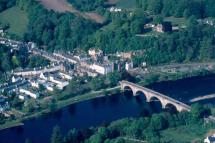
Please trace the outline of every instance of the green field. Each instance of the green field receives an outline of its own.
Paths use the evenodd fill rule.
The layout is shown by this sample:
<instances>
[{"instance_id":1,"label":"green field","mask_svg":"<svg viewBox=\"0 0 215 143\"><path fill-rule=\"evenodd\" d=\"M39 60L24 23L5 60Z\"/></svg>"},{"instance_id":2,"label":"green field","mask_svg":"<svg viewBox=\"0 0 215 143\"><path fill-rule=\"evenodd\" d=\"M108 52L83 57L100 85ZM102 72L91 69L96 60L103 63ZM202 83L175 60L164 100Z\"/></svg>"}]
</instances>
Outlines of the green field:
<instances>
[{"instance_id":1,"label":"green field","mask_svg":"<svg viewBox=\"0 0 215 143\"><path fill-rule=\"evenodd\" d=\"M11 34L15 34L20 37L23 37L23 35L26 31L27 29L27 25L28 21L27 14L25 12L20 10L19 8L15 6L0 13L0 23L4 25L5 24L9 24L10 26L9 30L7 31Z\"/></svg>"},{"instance_id":2,"label":"green field","mask_svg":"<svg viewBox=\"0 0 215 143\"><path fill-rule=\"evenodd\" d=\"M189 126L181 126L176 128L172 128L162 131L161 134L162 137L167 139L172 142L177 143L186 143L194 141L202 141L204 138L209 129L206 127L199 125L191 125Z\"/></svg>"},{"instance_id":3,"label":"green field","mask_svg":"<svg viewBox=\"0 0 215 143\"><path fill-rule=\"evenodd\" d=\"M181 18L171 17L168 17L164 18L164 21L166 21L170 22L174 25L182 26L186 25L187 21L185 18Z\"/></svg>"},{"instance_id":4,"label":"green field","mask_svg":"<svg viewBox=\"0 0 215 143\"><path fill-rule=\"evenodd\" d=\"M117 7L126 8L134 8L135 6L135 0L118 0L117 4L116 5Z\"/></svg>"}]
</instances>

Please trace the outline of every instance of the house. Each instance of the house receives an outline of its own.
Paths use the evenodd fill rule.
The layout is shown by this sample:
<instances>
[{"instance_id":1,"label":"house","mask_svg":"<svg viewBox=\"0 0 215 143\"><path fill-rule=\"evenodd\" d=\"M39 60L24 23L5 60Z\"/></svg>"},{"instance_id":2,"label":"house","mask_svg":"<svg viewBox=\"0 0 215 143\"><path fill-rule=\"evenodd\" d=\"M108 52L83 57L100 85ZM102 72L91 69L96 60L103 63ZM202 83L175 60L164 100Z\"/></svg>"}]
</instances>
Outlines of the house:
<instances>
[{"instance_id":1,"label":"house","mask_svg":"<svg viewBox=\"0 0 215 143\"><path fill-rule=\"evenodd\" d=\"M208 137L204 139L204 143L215 143L215 134L211 135L213 136L208 136Z\"/></svg>"},{"instance_id":2,"label":"house","mask_svg":"<svg viewBox=\"0 0 215 143\"><path fill-rule=\"evenodd\" d=\"M132 53L134 52L120 52L122 53L117 53L117 56L124 59L131 59L134 54Z\"/></svg>"},{"instance_id":3,"label":"house","mask_svg":"<svg viewBox=\"0 0 215 143\"><path fill-rule=\"evenodd\" d=\"M37 43L32 42L28 42L28 47L31 49L33 49L37 47L36 44Z\"/></svg>"},{"instance_id":4,"label":"house","mask_svg":"<svg viewBox=\"0 0 215 143\"><path fill-rule=\"evenodd\" d=\"M49 91L53 92L54 91L54 87L55 85L53 83L49 82L45 83L42 85Z\"/></svg>"},{"instance_id":5,"label":"house","mask_svg":"<svg viewBox=\"0 0 215 143\"><path fill-rule=\"evenodd\" d=\"M62 90L63 88L64 90L64 86L65 87L70 84L69 83L68 81L65 81L54 75L52 75L49 77L49 81L51 81L51 82L56 84L58 88Z\"/></svg>"},{"instance_id":6,"label":"house","mask_svg":"<svg viewBox=\"0 0 215 143\"><path fill-rule=\"evenodd\" d=\"M171 22L163 22L163 23L156 25L153 29L153 30L161 33L168 32L172 32L172 26Z\"/></svg>"},{"instance_id":7,"label":"house","mask_svg":"<svg viewBox=\"0 0 215 143\"><path fill-rule=\"evenodd\" d=\"M94 70L98 73L104 75L105 75L109 73L113 72L113 64L102 64L94 63L94 64L90 66L90 69Z\"/></svg>"},{"instance_id":8,"label":"house","mask_svg":"<svg viewBox=\"0 0 215 143\"><path fill-rule=\"evenodd\" d=\"M29 82L32 87L39 88L39 84L40 85L38 81L34 80L29 80Z\"/></svg>"},{"instance_id":9,"label":"house","mask_svg":"<svg viewBox=\"0 0 215 143\"><path fill-rule=\"evenodd\" d=\"M89 48L88 53L91 57L96 58L99 56L102 56L103 55L103 51L98 49L90 49Z\"/></svg>"},{"instance_id":10,"label":"house","mask_svg":"<svg viewBox=\"0 0 215 143\"><path fill-rule=\"evenodd\" d=\"M76 59L70 54L62 53L58 52L54 52L53 55L61 59L63 59L69 62L69 63L76 64L78 63L77 59Z\"/></svg>"},{"instance_id":11,"label":"house","mask_svg":"<svg viewBox=\"0 0 215 143\"><path fill-rule=\"evenodd\" d=\"M109 11L112 12L121 12L123 10L120 8L111 7Z\"/></svg>"},{"instance_id":12,"label":"house","mask_svg":"<svg viewBox=\"0 0 215 143\"><path fill-rule=\"evenodd\" d=\"M21 80L21 77L15 76L13 76L12 79L12 83L13 83L17 82Z\"/></svg>"},{"instance_id":13,"label":"house","mask_svg":"<svg viewBox=\"0 0 215 143\"><path fill-rule=\"evenodd\" d=\"M64 72L59 72L59 75L64 79L71 80L73 78L72 75L69 74Z\"/></svg>"},{"instance_id":14,"label":"house","mask_svg":"<svg viewBox=\"0 0 215 143\"><path fill-rule=\"evenodd\" d=\"M20 88L19 91L21 93L28 95L33 98L35 99L39 98L39 93L35 93L29 90L22 88Z\"/></svg>"},{"instance_id":15,"label":"house","mask_svg":"<svg viewBox=\"0 0 215 143\"><path fill-rule=\"evenodd\" d=\"M83 62L89 60L89 57L88 56L84 54L79 54L81 55L77 55L73 57L76 58L79 62Z\"/></svg>"},{"instance_id":16,"label":"house","mask_svg":"<svg viewBox=\"0 0 215 143\"><path fill-rule=\"evenodd\" d=\"M29 96L25 94L21 94L17 97L21 100L25 100L25 101L29 99Z\"/></svg>"},{"instance_id":17,"label":"house","mask_svg":"<svg viewBox=\"0 0 215 143\"><path fill-rule=\"evenodd\" d=\"M46 80L46 82L49 78L48 73L41 73L39 77L42 79Z\"/></svg>"},{"instance_id":18,"label":"house","mask_svg":"<svg viewBox=\"0 0 215 143\"><path fill-rule=\"evenodd\" d=\"M132 69L133 69L133 62L131 60L130 62L126 62L125 67L126 70L128 71Z\"/></svg>"}]
</instances>

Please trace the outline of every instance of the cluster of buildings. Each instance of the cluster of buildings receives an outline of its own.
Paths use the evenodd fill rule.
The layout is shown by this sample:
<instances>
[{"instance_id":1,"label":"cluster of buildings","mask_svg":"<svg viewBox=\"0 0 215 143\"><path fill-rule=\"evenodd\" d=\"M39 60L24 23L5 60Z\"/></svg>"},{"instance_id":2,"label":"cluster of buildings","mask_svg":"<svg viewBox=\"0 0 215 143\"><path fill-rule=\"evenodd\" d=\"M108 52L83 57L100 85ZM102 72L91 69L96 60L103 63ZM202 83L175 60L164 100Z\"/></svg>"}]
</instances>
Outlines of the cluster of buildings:
<instances>
[{"instance_id":1,"label":"cluster of buildings","mask_svg":"<svg viewBox=\"0 0 215 143\"><path fill-rule=\"evenodd\" d=\"M214 134L210 136L208 136L204 139L204 143L215 143L215 134Z\"/></svg>"},{"instance_id":2,"label":"cluster of buildings","mask_svg":"<svg viewBox=\"0 0 215 143\"><path fill-rule=\"evenodd\" d=\"M111 12L122 12L122 9L120 8L112 7L108 10Z\"/></svg>"},{"instance_id":3,"label":"cluster of buildings","mask_svg":"<svg viewBox=\"0 0 215 143\"><path fill-rule=\"evenodd\" d=\"M131 59L133 55L132 56L132 52L124 53L119 53L112 55L106 55L100 50L96 48L89 49L87 53L80 51L76 53L64 52L57 52L49 53L41 49L38 49L35 43L31 42L26 44L18 41L15 41L3 38L0 38L0 43L9 46L13 49L19 50L19 46L24 44L27 48L30 54L38 55L50 60L51 64L45 67L36 67L32 69L18 69L11 71L7 83L0 85L0 90L5 96L9 96L14 93L19 99L23 101L27 101L30 99L34 99L36 100L42 98L44 94L55 91L55 89L62 90L69 85L70 80L72 80L76 77L82 77L86 76L93 77L106 75L115 71L129 70L133 69L133 63ZM7 102L7 99L2 100L0 95L0 112L7 111L10 107L10 103ZM118 58L118 60L110 60L109 56L114 56Z\"/></svg>"},{"instance_id":4,"label":"cluster of buildings","mask_svg":"<svg viewBox=\"0 0 215 143\"><path fill-rule=\"evenodd\" d=\"M0 44L2 44L6 46L9 46L15 49L17 49L21 44L22 46L22 42L17 41L5 38L0 38Z\"/></svg>"},{"instance_id":5,"label":"cluster of buildings","mask_svg":"<svg viewBox=\"0 0 215 143\"><path fill-rule=\"evenodd\" d=\"M213 18L207 18L203 19L199 19L198 22L202 24L213 26L215 25L215 19Z\"/></svg>"}]
</instances>

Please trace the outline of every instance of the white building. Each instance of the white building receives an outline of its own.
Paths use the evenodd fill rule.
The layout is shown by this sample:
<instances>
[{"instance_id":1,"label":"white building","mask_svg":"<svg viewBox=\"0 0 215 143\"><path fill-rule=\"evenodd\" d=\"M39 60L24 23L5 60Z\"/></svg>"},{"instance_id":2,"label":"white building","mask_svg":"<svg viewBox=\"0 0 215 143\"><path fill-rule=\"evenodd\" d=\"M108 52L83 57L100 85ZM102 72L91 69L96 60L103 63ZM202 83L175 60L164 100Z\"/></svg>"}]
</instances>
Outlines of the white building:
<instances>
[{"instance_id":1,"label":"white building","mask_svg":"<svg viewBox=\"0 0 215 143\"><path fill-rule=\"evenodd\" d=\"M112 12L121 12L123 10L120 8L111 7L109 11Z\"/></svg>"},{"instance_id":2,"label":"white building","mask_svg":"<svg viewBox=\"0 0 215 143\"><path fill-rule=\"evenodd\" d=\"M48 77L48 73L41 73L40 76L40 78L46 80L46 82L49 78Z\"/></svg>"},{"instance_id":3,"label":"white building","mask_svg":"<svg viewBox=\"0 0 215 143\"><path fill-rule=\"evenodd\" d=\"M96 72L100 74L105 75L109 73L113 72L113 65L111 64L103 64L105 65L95 64L95 63L89 67L91 68L91 69L96 71Z\"/></svg>"},{"instance_id":4,"label":"white building","mask_svg":"<svg viewBox=\"0 0 215 143\"><path fill-rule=\"evenodd\" d=\"M39 98L39 94L37 93L33 93L33 92L23 88L20 88L19 91L21 93L28 95L33 98L35 99Z\"/></svg>"},{"instance_id":5,"label":"white building","mask_svg":"<svg viewBox=\"0 0 215 143\"><path fill-rule=\"evenodd\" d=\"M45 83L42 85L49 91L53 92L54 91L54 87L55 85L53 83L49 82Z\"/></svg>"},{"instance_id":6,"label":"white building","mask_svg":"<svg viewBox=\"0 0 215 143\"><path fill-rule=\"evenodd\" d=\"M63 88L64 90L64 86L65 87L70 84L68 83L70 82L62 80L53 76L52 77L51 75L49 80L57 85L58 88L62 90Z\"/></svg>"},{"instance_id":7,"label":"white building","mask_svg":"<svg viewBox=\"0 0 215 143\"><path fill-rule=\"evenodd\" d=\"M21 94L17 97L21 100L25 100L29 99L28 95L22 94Z\"/></svg>"},{"instance_id":8,"label":"white building","mask_svg":"<svg viewBox=\"0 0 215 143\"><path fill-rule=\"evenodd\" d=\"M68 74L64 72L59 72L59 75L63 78L69 80L71 80L73 78L72 75Z\"/></svg>"},{"instance_id":9,"label":"white building","mask_svg":"<svg viewBox=\"0 0 215 143\"><path fill-rule=\"evenodd\" d=\"M13 76L12 79L12 83L14 83L22 79L20 78L22 77Z\"/></svg>"},{"instance_id":10,"label":"white building","mask_svg":"<svg viewBox=\"0 0 215 143\"><path fill-rule=\"evenodd\" d=\"M213 136L208 136L205 140L204 138L204 143L215 143L215 134L211 135Z\"/></svg>"},{"instance_id":11,"label":"white building","mask_svg":"<svg viewBox=\"0 0 215 143\"><path fill-rule=\"evenodd\" d=\"M131 61L132 62L127 62L126 61L125 68L128 72L129 70L133 69L133 62Z\"/></svg>"},{"instance_id":12,"label":"white building","mask_svg":"<svg viewBox=\"0 0 215 143\"><path fill-rule=\"evenodd\" d=\"M91 57L96 58L98 56L102 56L103 55L103 51L98 49L90 49L89 48L88 53Z\"/></svg>"},{"instance_id":13,"label":"white building","mask_svg":"<svg viewBox=\"0 0 215 143\"><path fill-rule=\"evenodd\" d=\"M29 80L29 82L32 87L39 88L39 84L40 86L39 82L38 82L35 80Z\"/></svg>"}]
</instances>

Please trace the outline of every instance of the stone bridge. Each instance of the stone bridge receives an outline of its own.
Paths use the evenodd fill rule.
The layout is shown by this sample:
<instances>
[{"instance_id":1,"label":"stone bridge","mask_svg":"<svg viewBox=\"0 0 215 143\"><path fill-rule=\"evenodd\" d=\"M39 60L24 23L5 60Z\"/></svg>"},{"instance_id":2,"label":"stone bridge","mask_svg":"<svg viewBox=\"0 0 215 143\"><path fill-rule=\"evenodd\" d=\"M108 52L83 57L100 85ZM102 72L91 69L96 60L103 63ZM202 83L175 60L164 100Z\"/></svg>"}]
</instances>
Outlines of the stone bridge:
<instances>
[{"instance_id":1,"label":"stone bridge","mask_svg":"<svg viewBox=\"0 0 215 143\"><path fill-rule=\"evenodd\" d=\"M162 108L175 107L177 111L181 112L184 111L190 111L191 109L191 107L183 103L172 98L165 95L152 90L141 86L127 81L121 81L120 84L122 90L130 90L132 91L134 96L140 95L141 94L145 95L147 103L148 102L153 101L155 99L159 100L161 102Z\"/></svg>"}]
</instances>

